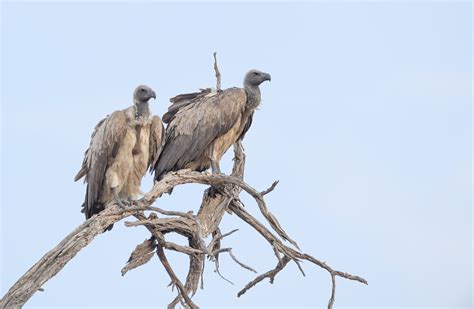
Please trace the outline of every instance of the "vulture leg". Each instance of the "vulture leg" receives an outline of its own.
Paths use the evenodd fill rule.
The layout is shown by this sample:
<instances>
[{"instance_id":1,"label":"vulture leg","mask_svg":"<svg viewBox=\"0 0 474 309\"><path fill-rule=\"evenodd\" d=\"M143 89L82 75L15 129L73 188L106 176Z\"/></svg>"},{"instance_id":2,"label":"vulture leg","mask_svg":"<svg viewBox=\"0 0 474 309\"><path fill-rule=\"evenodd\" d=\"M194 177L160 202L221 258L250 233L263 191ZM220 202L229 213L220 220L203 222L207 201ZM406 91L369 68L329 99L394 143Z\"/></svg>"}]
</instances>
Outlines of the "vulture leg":
<instances>
[{"instance_id":1,"label":"vulture leg","mask_svg":"<svg viewBox=\"0 0 474 309\"><path fill-rule=\"evenodd\" d=\"M211 186L209 189L208 194L210 197L215 198L216 194L223 190L225 188L222 186ZM219 161L211 159L211 165L212 173L215 174L220 174L222 173L220 169Z\"/></svg>"},{"instance_id":2,"label":"vulture leg","mask_svg":"<svg viewBox=\"0 0 474 309\"><path fill-rule=\"evenodd\" d=\"M118 206L122 208L125 208L126 205L124 204L128 204L128 201L125 200L120 198L118 194L118 188L116 187L111 188L111 189L113 196L114 199Z\"/></svg>"},{"instance_id":3,"label":"vulture leg","mask_svg":"<svg viewBox=\"0 0 474 309\"><path fill-rule=\"evenodd\" d=\"M217 160L215 160L211 159L211 165L212 173L215 174L221 174L219 163Z\"/></svg>"}]
</instances>

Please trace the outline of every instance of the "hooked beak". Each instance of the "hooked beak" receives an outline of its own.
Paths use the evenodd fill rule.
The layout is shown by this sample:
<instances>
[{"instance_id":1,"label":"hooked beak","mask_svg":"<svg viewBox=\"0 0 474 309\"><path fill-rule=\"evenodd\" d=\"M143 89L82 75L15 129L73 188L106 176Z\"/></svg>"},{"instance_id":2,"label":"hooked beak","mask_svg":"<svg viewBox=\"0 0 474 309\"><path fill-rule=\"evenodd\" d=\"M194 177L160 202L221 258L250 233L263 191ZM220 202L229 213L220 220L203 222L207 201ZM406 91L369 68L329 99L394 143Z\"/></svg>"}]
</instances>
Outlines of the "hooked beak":
<instances>
[{"instance_id":1,"label":"hooked beak","mask_svg":"<svg viewBox=\"0 0 474 309\"><path fill-rule=\"evenodd\" d=\"M264 77L264 81L265 80L271 81L271 75L267 73L266 73Z\"/></svg>"},{"instance_id":2,"label":"hooked beak","mask_svg":"<svg viewBox=\"0 0 474 309\"><path fill-rule=\"evenodd\" d=\"M150 94L150 98L154 98L156 101L156 95L155 91L152 90Z\"/></svg>"}]
</instances>

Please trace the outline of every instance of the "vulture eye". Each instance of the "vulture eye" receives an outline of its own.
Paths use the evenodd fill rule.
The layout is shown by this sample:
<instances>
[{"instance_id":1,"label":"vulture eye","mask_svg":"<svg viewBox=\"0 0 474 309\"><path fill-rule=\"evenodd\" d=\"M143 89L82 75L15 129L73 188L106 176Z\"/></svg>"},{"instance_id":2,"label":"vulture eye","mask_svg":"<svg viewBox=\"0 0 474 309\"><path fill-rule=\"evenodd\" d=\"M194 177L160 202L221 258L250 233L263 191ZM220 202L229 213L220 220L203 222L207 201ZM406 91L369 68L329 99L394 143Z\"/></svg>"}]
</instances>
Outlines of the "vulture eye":
<instances>
[{"instance_id":1,"label":"vulture eye","mask_svg":"<svg viewBox=\"0 0 474 309\"><path fill-rule=\"evenodd\" d=\"M257 72L252 73L255 75L259 75L259 73Z\"/></svg>"},{"instance_id":2,"label":"vulture eye","mask_svg":"<svg viewBox=\"0 0 474 309\"><path fill-rule=\"evenodd\" d=\"M144 92L147 91L143 88L139 90L142 92Z\"/></svg>"}]
</instances>

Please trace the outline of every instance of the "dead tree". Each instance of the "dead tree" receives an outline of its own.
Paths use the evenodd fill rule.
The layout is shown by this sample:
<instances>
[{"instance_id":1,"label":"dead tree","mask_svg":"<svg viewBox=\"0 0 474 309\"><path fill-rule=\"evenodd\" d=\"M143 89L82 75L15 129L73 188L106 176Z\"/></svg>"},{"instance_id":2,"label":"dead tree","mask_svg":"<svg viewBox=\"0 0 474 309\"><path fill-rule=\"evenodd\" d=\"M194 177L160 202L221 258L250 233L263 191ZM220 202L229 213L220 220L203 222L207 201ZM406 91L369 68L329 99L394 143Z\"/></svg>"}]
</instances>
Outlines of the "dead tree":
<instances>
[{"instance_id":1,"label":"dead tree","mask_svg":"<svg viewBox=\"0 0 474 309\"><path fill-rule=\"evenodd\" d=\"M219 227L222 218L225 213L234 214L260 234L274 251L276 264L274 268L258 276L237 293L238 298L267 277L272 284L275 277L290 262L294 262L304 276L301 261L307 261L327 271L331 277L332 290L327 308L332 308L335 301L336 277L352 280L367 284L364 278L337 270L310 255L300 251L297 244L283 229L274 215L268 209L263 196L274 190L279 181L275 181L268 189L260 192L243 181L245 161L245 156L241 143L237 142L234 146L234 165L230 176L196 172L184 170L167 174L161 181L155 183L152 190L130 207L123 209L112 203L105 210L86 221L75 229L26 272L9 290L0 301L0 308L18 308L23 306L35 292L42 289L43 284L54 276L83 248L110 225L123 219L135 217L136 221L126 221L125 225L129 227L144 226L152 236L135 248L122 271L123 276L130 270L147 263L156 254L171 279L170 285L176 288L178 294L167 307L172 308L179 304L186 308L199 308L191 299L199 287L203 288L203 273L206 257L215 264L215 271L226 280L219 272L219 255L226 253L242 268L257 273L254 269L238 260L230 247L222 248L220 240L238 230L222 234ZM189 183L206 184L218 189L212 195L208 194L209 188L204 192L202 203L196 216L191 212L170 211L152 206L160 196L176 186ZM168 261L164 249L177 251L189 256L189 270L184 283L178 278ZM254 198L260 211L272 229L269 229L245 209L240 201L239 196L242 190ZM184 246L166 240L165 234L176 233L188 238L188 245ZM220 89L220 75L214 54L217 88ZM203 239L212 234L211 240L207 245Z\"/></svg>"}]
</instances>

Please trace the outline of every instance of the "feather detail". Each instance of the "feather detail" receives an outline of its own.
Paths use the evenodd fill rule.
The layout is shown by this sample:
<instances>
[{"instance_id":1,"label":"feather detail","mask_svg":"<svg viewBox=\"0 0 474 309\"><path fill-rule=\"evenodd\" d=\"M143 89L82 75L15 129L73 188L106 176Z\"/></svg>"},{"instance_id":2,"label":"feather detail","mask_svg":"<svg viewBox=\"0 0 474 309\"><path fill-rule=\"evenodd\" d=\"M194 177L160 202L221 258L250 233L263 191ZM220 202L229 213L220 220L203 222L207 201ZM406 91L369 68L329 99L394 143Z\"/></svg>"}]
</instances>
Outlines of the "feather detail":
<instances>
[{"instance_id":1,"label":"feather detail","mask_svg":"<svg viewBox=\"0 0 474 309\"><path fill-rule=\"evenodd\" d=\"M249 116L247 109L247 95L245 90L241 88L230 88L213 94L210 89L206 92L195 93L177 96L170 100L176 104L183 103L174 113L167 128L165 144L161 154L155 166L155 179L160 179L166 172L187 168L201 171L209 168L211 159L218 160L233 143L240 137Z\"/></svg>"}]
</instances>

